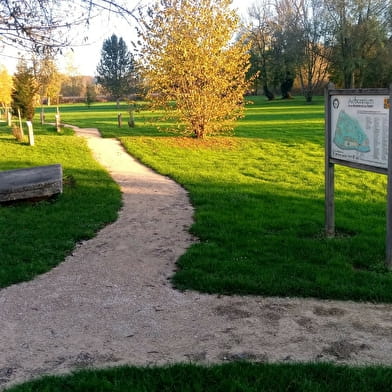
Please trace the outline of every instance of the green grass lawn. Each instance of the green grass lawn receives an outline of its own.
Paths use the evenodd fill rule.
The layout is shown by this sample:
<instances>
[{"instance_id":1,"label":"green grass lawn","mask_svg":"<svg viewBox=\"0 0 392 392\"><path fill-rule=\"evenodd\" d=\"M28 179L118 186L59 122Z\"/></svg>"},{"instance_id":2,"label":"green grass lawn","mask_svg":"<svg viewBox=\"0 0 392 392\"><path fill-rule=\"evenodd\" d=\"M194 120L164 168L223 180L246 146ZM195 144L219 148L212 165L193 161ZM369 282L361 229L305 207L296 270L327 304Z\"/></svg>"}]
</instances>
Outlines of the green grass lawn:
<instances>
[{"instance_id":1,"label":"green grass lawn","mask_svg":"<svg viewBox=\"0 0 392 392\"><path fill-rule=\"evenodd\" d=\"M191 200L196 209L192 233L199 237L200 243L193 245L179 261L179 268L172 281L179 289L192 289L213 293L296 296L392 302L392 275L384 268L385 241L386 177L382 175L336 166L336 221L338 236L334 239L326 239L323 234L324 226L324 108L323 99L319 97L309 106L301 97L293 100L269 102L259 97L247 106L246 117L240 121L234 133L229 136L207 138L202 141L158 132L150 121L156 115L144 109L136 113L136 128L131 129L126 125L127 104L120 105L124 118L123 128L117 128L117 107L111 103L96 104L89 108L84 105L68 105L61 107L62 121L86 127L98 127L105 137L118 136L126 148L141 161L182 184L189 191ZM47 120L54 119L54 108L45 109Z\"/></svg>"},{"instance_id":2,"label":"green grass lawn","mask_svg":"<svg viewBox=\"0 0 392 392\"><path fill-rule=\"evenodd\" d=\"M308 392L342 392L382 392L390 391L392 382L392 369L384 367L369 367L365 368L340 366L335 366L328 364L283 364L279 365L240 363L230 363L225 365L206 367L191 365L176 365L168 367L158 368L153 367L147 368L123 367L106 370L97 370L81 371L71 376L59 377L48 377L8 389L7 392L176 392Z\"/></svg>"},{"instance_id":3,"label":"green grass lawn","mask_svg":"<svg viewBox=\"0 0 392 392\"><path fill-rule=\"evenodd\" d=\"M58 134L53 126L41 126L35 123L35 146L30 146L26 143L18 143L4 123L0 123L0 170L6 170L57 163L62 164L64 175L64 192L53 200L34 203L20 203L13 205L0 205L0 287L27 280L54 267L66 257L78 241L92 237L99 228L116 219L121 203L121 195L118 187L107 173L93 159L83 139L74 136L72 131L66 129Z\"/></svg>"},{"instance_id":4,"label":"green grass lawn","mask_svg":"<svg viewBox=\"0 0 392 392\"><path fill-rule=\"evenodd\" d=\"M110 104L94 105L89 109L81 104L61 107L62 121L85 127L98 127L105 137L118 136L129 151L142 161L176 180L186 188L196 209L192 232L201 239L179 260L179 268L172 281L181 289L194 289L208 292L317 297L392 302L392 275L384 268L386 177L342 167L336 167L336 220L339 236L328 240L323 236L324 216L323 172L324 168L323 103L320 98L312 105L306 105L301 97L295 100L268 102L260 98L247 108L247 116L240 121L234 135L208 138L202 141L158 133L149 121L153 114L146 111L136 114L136 129L117 128L116 107ZM0 207L0 281L2 286L29 278L54 266L73 248L75 241L92 236L98 228L115 218L120 202L119 191L107 175L92 159L83 141L66 130L58 135L52 127L36 127L36 147L31 147L17 143L6 128L0 125L0 170L52 163L62 163L66 180L64 193L53 201L35 204ZM392 383L392 369L384 367L348 367L325 364L265 364L232 363L219 366L178 365L161 368L144 368L126 367L100 371L88 370L64 377L48 377L8 389L13 392L41 391L215 391L389 391ZM54 108L47 110L47 121L54 121Z\"/></svg>"},{"instance_id":5,"label":"green grass lawn","mask_svg":"<svg viewBox=\"0 0 392 392\"><path fill-rule=\"evenodd\" d=\"M157 132L157 123L164 129L171 125L169 122L164 122L159 120L161 113L157 113L149 111L145 102L138 102L136 105L137 110L135 112L136 128L130 128L127 123L130 117L129 112L129 105L125 102L121 102L119 107L114 103L111 102L107 103L95 103L89 107L84 104L76 104L60 105L61 123L69 123L83 128L98 128L104 137L136 136L173 135L169 130ZM44 107L45 117L45 122L55 122L56 107ZM122 124L121 129L118 125L118 114L122 114ZM38 108L37 113L42 109Z\"/></svg>"},{"instance_id":6,"label":"green grass lawn","mask_svg":"<svg viewBox=\"0 0 392 392\"><path fill-rule=\"evenodd\" d=\"M258 98L247 110L247 114L231 137L214 137L201 141L188 138L150 137L122 137L121 141L131 153L145 163L182 184L188 190L196 212L192 233L200 238L200 243L193 245L179 261L179 269L172 280L179 289L192 289L213 293L295 296L392 302L392 276L384 267L385 241L386 177L381 175L340 167L336 167L336 221L338 236L334 239L326 239L324 235L324 104L320 98L312 105L306 105L302 99L270 102Z\"/></svg>"}]
</instances>

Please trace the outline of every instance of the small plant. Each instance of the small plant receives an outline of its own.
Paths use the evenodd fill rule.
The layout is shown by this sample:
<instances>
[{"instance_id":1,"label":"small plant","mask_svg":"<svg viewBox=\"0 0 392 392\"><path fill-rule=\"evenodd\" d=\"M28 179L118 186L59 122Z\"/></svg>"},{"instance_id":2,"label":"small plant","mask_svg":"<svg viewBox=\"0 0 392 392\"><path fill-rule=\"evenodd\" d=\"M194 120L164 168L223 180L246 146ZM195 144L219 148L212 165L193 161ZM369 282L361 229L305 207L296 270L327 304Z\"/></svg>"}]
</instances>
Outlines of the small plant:
<instances>
[{"instance_id":1,"label":"small plant","mask_svg":"<svg viewBox=\"0 0 392 392\"><path fill-rule=\"evenodd\" d=\"M22 142L24 138L24 135L23 128L20 127L15 124L12 124L12 133L14 137L15 137L18 142Z\"/></svg>"}]
</instances>

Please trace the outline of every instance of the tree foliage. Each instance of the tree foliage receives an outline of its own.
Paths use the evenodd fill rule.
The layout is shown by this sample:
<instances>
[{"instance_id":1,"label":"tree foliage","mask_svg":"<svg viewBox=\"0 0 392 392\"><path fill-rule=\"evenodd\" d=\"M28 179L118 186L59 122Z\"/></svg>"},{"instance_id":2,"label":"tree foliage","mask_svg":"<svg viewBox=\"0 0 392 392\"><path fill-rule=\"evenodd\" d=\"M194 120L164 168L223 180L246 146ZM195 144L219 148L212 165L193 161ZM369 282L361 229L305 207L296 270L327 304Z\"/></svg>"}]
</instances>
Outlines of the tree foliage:
<instances>
[{"instance_id":1,"label":"tree foliage","mask_svg":"<svg viewBox=\"0 0 392 392\"><path fill-rule=\"evenodd\" d=\"M390 42L392 23L392 1L378 0L325 0L326 14L331 26L330 35L330 45L332 49L331 64L331 73L334 80L345 88L364 87L368 85L366 77L374 64L374 60L380 57L381 53L386 53L385 48ZM384 60L379 63L380 71L388 64L390 69L391 57L388 62Z\"/></svg>"},{"instance_id":2,"label":"tree foliage","mask_svg":"<svg viewBox=\"0 0 392 392\"><path fill-rule=\"evenodd\" d=\"M259 3L254 3L248 10L250 19L252 23L248 28L245 33L250 44L250 63L251 65L248 74L249 76L256 75L254 79L254 88L257 95L260 88L269 100L273 100L275 96L271 89L272 80L271 75L273 74L272 63L272 51L271 53L273 34L273 27L271 23L270 7L264 7Z\"/></svg>"},{"instance_id":3,"label":"tree foliage","mask_svg":"<svg viewBox=\"0 0 392 392\"><path fill-rule=\"evenodd\" d=\"M6 68L4 67L0 67L0 105L4 108L9 107L11 103L12 97L11 97L13 89L13 85L12 76L8 73Z\"/></svg>"},{"instance_id":4,"label":"tree foliage","mask_svg":"<svg viewBox=\"0 0 392 392\"><path fill-rule=\"evenodd\" d=\"M32 120L34 114L37 101L37 95L39 88L34 73L33 68L28 66L26 60L21 59L18 64L13 79L14 90L12 94L12 108L15 114L17 113L19 108L22 117L28 120Z\"/></svg>"},{"instance_id":5,"label":"tree foliage","mask_svg":"<svg viewBox=\"0 0 392 392\"><path fill-rule=\"evenodd\" d=\"M47 54L40 57L33 58L33 66L34 72L39 88L38 92L40 96L41 104L45 99L49 106L51 102L58 103L58 98L60 93L62 82L63 77L58 70L55 60L51 55Z\"/></svg>"},{"instance_id":6,"label":"tree foliage","mask_svg":"<svg viewBox=\"0 0 392 392\"><path fill-rule=\"evenodd\" d=\"M104 41L101 52L101 58L97 68L97 81L113 98L117 100L131 91L131 87L135 72L135 64L133 56L129 51L122 37L118 38L114 33L112 36Z\"/></svg>"},{"instance_id":7,"label":"tree foliage","mask_svg":"<svg viewBox=\"0 0 392 392\"><path fill-rule=\"evenodd\" d=\"M249 85L245 76L249 66L248 47L241 42L232 42L233 35L237 28L239 20L235 12L230 8L231 0L163 0L148 9L148 16L143 17L145 30L140 32L144 42L141 49L142 61L142 76L148 92L148 97L156 107L163 107L172 113L177 121L185 124L186 129L198 137L232 128L233 121L243 114L243 96Z\"/></svg>"},{"instance_id":8,"label":"tree foliage","mask_svg":"<svg viewBox=\"0 0 392 392\"><path fill-rule=\"evenodd\" d=\"M95 86L92 84L88 84L86 87L86 92L85 101L87 106L90 107L92 103L96 102L97 96L95 89Z\"/></svg>"},{"instance_id":9,"label":"tree foliage","mask_svg":"<svg viewBox=\"0 0 392 392\"><path fill-rule=\"evenodd\" d=\"M383 0L276 0L272 3L268 0L260 0L249 10L252 63L253 70L259 72L267 96L271 97L271 86L275 89L280 86L283 98L295 77L299 81L304 96L310 102L315 91L319 90L329 77L337 86L347 88L360 87L386 87L390 82L392 74L392 2Z\"/></svg>"}]
</instances>

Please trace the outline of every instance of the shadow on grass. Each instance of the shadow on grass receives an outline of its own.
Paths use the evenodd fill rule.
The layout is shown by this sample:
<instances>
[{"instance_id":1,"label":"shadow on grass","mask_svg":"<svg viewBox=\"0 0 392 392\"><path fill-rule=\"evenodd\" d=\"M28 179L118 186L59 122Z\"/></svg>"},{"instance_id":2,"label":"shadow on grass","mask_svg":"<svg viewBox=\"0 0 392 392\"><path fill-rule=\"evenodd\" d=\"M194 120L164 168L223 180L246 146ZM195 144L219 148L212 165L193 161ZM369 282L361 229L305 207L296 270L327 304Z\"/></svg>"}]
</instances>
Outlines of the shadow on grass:
<instances>
[{"instance_id":1,"label":"shadow on grass","mask_svg":"<svg viewBox=\"0 0 392 392\"><path fill-rule=\"evenodd\" d=\"M0 287L4 287L13 283L29 280L35 276L47 271L64 260L65 256L71 252L77 242L93 237L97 231L108 223L115 220L121 204L121 196L118 187L105 172L98 170L89 170L64 167L64 174L67 181L64 182L63 193L52 199L35 203L18 203L14 205L0 206ZM8 162L9 166L18 167L21 162Z\"/></svg>"},{"instance_id":2,"label":"shadow on grass","mask_svg":"<svg viewBox=\"0 0 392 392\"><path fill-rule=\"evenodd\" d=\"M214 293L295 296L392 302L392 275L384 267L385 231L385 205L381 203L365 203L358 198L354 200L336 200L336 216L338 235L333 239L327 239L324 235L324 201L322 195L311 191L298 190L297 194L280 194L276 187L232 184L209 183L204 185L188 186L196 211L192 232L202 241L192 246L179 260L179 268L173 280L179 289L191 289Z\"/></svg>"}]
</instances>

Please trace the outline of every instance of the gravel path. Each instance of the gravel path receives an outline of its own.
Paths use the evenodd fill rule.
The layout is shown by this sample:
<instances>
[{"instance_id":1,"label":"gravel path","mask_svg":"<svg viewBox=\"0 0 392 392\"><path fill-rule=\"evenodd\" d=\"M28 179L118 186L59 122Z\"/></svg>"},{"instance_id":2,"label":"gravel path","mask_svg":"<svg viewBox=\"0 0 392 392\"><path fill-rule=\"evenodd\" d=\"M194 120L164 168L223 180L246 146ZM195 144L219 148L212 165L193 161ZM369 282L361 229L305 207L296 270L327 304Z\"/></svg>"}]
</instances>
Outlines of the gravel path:
<instances>
[{"instance_id":1,"label":"gravel path","mask_svg":"<svg viewBox=\"0 0 392 392\"><path fill-rule=\"evenodd\" d=\"M95 238L79 244L72 254L59 266L30 282L14 285L0 291L0 388L45 374L55 374L89 366L102 367L123 364L135 364L140 365L190 361L209 363L242 359L261 361L330 361L354 364L384 363L392 365L392 306L348 302L277 298L205 295L193 292L184 293L173 290L167 279L173 274L176 259L195 241L188 232L192 219L193 210L185 191L173 181L146 168L125 153L117 140L101 138L95 129L77 130L88 142L98 161L109 170L113 177L121 186L123 194L123 207L116 222L102 229Z\"/></svg>"}]
</instances>

